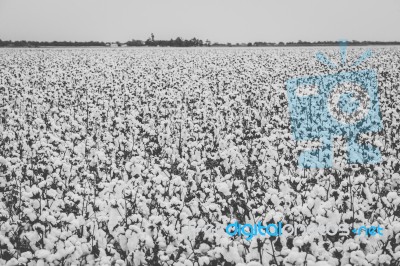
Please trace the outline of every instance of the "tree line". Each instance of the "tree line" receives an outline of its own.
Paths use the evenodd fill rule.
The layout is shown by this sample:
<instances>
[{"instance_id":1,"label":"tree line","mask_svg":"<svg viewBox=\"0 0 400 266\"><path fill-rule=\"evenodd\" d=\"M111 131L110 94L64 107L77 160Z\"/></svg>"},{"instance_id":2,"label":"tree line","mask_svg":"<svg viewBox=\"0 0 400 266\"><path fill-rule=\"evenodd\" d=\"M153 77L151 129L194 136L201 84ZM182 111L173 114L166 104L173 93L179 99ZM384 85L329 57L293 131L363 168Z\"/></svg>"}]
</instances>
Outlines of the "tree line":
<instances>
[{"instance_id":1,"label":"tree line","mask_svg":"<svg viewBox=\"0 0 400 266\"><path fill-rule=\"evenodd\" d=\"M63 46L80 47L89 46L107 46L107 44L103 42L92 41L86 42L82 42L60 41L44 42L32 41L24 41L26 40L18 41L12 41L8 40L3 42L0 38L0 47L35 47L50 46L54 46L58 47Z\"/></svg>"},{"instance_id":2,"label":"tree line","mask_svg":"<svg viewBox=\"0 0 400 266\"><path fill-rule=\"evenodd\" d=\"M24 40L20 41L9 41L11 40L4 41L0 39L0 47L44 47L48 46L61 47L87 47L91 46L96 47L109 47L107 46L116 47L114 46L121 47L127 46L132 47L140 46L171 47L200 47L204 46L223 47L242 47L246 46L265 47L282 47L305 46L336 46L341 43L338 41L327 41L309 42L300 40L296 42L280 42L276 43L272 42L259 42L237 43L224 43L212 42L208 40L204 41L196 38L188 39L184 39L178 36L176 39L164 40L155 40L153 35L145 41L133 39L124 43L118 42L119 41L112 43L108 42L90 41L86 42L56 41L49 42L29 41ZM358 41L354 40L347 42L347 45L352 46L379 45L400 45L399 41L384 42L374 41Z\"/></svg>"}]
</instances>

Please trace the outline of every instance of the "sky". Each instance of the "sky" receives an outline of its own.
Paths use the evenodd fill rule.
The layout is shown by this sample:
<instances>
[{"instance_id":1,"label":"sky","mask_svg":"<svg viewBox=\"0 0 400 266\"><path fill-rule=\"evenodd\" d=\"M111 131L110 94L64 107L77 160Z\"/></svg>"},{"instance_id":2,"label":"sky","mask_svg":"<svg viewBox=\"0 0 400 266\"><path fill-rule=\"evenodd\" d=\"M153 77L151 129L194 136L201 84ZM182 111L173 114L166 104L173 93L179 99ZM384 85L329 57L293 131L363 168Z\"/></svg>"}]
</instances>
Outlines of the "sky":
<instances>
[{"instance_id":1,"label":"sky","mask_svg":"<svg viewBox=\"0 0 400 266\"><path fill-rule=\"evenodd\" d=\"M380 41L400 41L400 0L196 0L29 0L0 0L0 39L5 40L58 41L118 41L123 42L133 39L146 40L153 33L156 40L168 40L179 36L186 39L195 37L204 40L208 39L212 42L227 42L236 43L262 41L269 42L308 41L363 40Z\"/></svg>"}]
</instances>

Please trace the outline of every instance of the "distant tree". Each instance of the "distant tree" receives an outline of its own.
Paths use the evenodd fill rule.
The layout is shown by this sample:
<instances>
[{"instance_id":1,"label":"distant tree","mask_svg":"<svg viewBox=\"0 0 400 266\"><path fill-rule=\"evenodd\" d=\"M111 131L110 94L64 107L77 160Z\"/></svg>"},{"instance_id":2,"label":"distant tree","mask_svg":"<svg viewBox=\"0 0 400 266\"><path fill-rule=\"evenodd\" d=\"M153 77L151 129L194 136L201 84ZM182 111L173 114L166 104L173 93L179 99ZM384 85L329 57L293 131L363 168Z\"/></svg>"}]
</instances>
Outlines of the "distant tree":
<instances>
[{"instance_id":1,"label":"distant tree","mask_svg":"<svg viewBox=\"0 0 400 266\"><path fill-rule=\"evenodd\" d=\"M145 45L148 46L153 46L154 43L151 41L151 38L149 38L145 41Z\"/></svg>"},{"instance_id":2,"label":"distant tree","mask_svg":"<svg viewBox=\"0 0 400 266\"><path fill-rule=\"evenodd\" d=\"M126 42L126 45L129 46L142 46L144 45L143 41L139 40L135 40L133 39L130 41Z\"/></svg>"},{"instance_id":3,"label":"distant tree","mask_svg":"<svg viewBox=\"0 0 400 266\"><path fill-rule=\"evenodd\" d=\"M247 45L248 46L252 46L253 45L250 41Z\"/></svg>"},{"instance_id":4,"label":"distant tree","mask_svg":"<svg viewBox=\"0 0 400 266\"><path fill-rule=\"evenodd\" d=\"M182 47L184 44L184 42L181 37L177 37L174 42L174 46Z\"/></svg>"},{"instance_id":5,"label":"distant tree","mask_svg":"<svg viewBox=\"0 0 400 266\"><path fill-rule=\"evenodd\" d=\"M154 35L155 34L151 33L151 41L154 42Z\"/></svg>"}]
</instances>

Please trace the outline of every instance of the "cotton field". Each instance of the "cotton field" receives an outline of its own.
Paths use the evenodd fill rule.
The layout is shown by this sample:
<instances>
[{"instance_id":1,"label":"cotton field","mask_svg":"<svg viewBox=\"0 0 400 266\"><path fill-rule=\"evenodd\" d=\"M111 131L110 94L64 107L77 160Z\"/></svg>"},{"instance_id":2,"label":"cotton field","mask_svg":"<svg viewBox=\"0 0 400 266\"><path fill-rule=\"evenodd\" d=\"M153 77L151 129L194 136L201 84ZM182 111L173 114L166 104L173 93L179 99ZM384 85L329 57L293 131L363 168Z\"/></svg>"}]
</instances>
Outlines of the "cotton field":
<instances>
[{"instance_id":1,"label":"cotton field","mask_svg":"<svg viewBox=\"0 0 400 266\"><path fill-rule=\"evenodd\" d=\"M341 60L337 47L324 48L146 48L4 49L0 50L0 265L183 265L187 266L332 265L400 265L400 47L374 47L372 57L351 70L374 69L378 74L379 97L383 128L380 132L362 135L362 140L380 148L383 162L365 165L347 164L345 140L339 137L334 139L334 163L331 169L306 169L298 167L298 155L301 150L315 144L295 141L291 132L285 81L298 76L335 73L341 69L329 69L315 59L316 51L322 51L334 61ZM230 237L225 230L226 226L235 221L245 224L267 223L304 224L346 223L354 227L362 225L381 225L384 229L382 236L350 235L325 235L318 232L305 232L290 236L257 236L250 240L240 236ZM348 49L348 61L354 61L365 49L361 47Z\"/></svg>"}]
</instances>

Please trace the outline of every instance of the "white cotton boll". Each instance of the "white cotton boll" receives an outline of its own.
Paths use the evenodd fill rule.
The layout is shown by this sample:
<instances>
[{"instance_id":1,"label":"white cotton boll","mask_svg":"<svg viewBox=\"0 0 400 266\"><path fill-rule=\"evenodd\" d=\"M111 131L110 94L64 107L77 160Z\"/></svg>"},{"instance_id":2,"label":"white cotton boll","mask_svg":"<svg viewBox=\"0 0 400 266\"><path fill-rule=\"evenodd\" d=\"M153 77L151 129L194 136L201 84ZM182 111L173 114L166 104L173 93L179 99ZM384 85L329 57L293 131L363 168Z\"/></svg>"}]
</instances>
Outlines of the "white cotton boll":
<instances>
[{"instance_id":1,"label":"white cotton boll","mask_svg":"<svg viewBox=\"0 0 400 266\"><path fill-rule=\"evenodd\" d=\"M120 266L125 265L125 262L123 260L119 259L117 261L116 259L116 263L115 261L116 265L122 265Z\"/></svg>"},{"instance_id":2,"label":"white cotton boll","mask_svg":"<svg viewBox=\"0 0 400 266\"><path fill-rule=\"evenodd\" d=\"M21 257L23 257L27 259L29 259L33 258L33 254L30 252L29 251L21 253Z\"/></svg>"},{"instance_id":3,"label":"white cotton boll","mask_svg":"<svg viewBox=\"0 0 400 266\"><path fill-rule=\"evenodd\" d=\"M42 181L38 184L39 189L40 188L42 188L46 186L47 184L46 180L44 180Z\"/></svg>"},{"instance_id":4,"label":"white cotton boll","mask_svg":"<svg viewBox=\"0 0 400 266\"><path fill-rule=\"evenodd\" d=\"M5 265L8 266L17 266L18 264L18 260L15 258L10 259Z\"/></svg>"},{"instance_id":5,"label":"white cotton boll","mask_svg":"<svg viewBox=\"0 0 400 266\"><path fill-rule=\"evenodd\" d=\"M90 246L86 243L85 243L81 245L81 248L83 255L87 255L90 254L89 247Z\"/></svg>"},{"instance_id":6,"label":"white cotton boll","mask_svg":"<svg viewBox=\"0 0 400 266\"><path fill-rule=\"evenodd\" d=\"M145 242L146 246L149 248L154 248L154 244L153 240L150 235L146 235Z\"/></svg>"},{"instance_id":7,"label":"white cotton boll","mask_svg":"<svg viewBox=\"0 0 400 266\"><path fill-rule=\"evenodd\" d=\"M172 182L175 186L179 186L183 183L181 177L180 176L176 176L172 181Z\"/></svg>"},{"instance_id":8,"label":"white cotton boll","mask_svg":"<svg viewBox=\"0 0 400 266\"><path fill-rule=\"evenodd\" d=\"M168 245L165 251L167 255L168 254L169 255L174 253L176 249L176 247L174 247L174 246L170 244L171 245Z\"/></svg>"},{"instance_id":9,"label":"white cotton boll","mask_svg":"<svg viewBox=\"0 0 400 266\"><path fill-rule=\"evenodd\" d=\"M134 235L136 236L133 236L129 238L127 243L127 247L130 252L135 251L139 246L139 242L138 235ZM167 250L166 252L168 253Z\"/></svg>"},{"instance_id":10,"label":"white cotton boll","mask_svg":"<svg viewBox=\"0 0 400 266\"><path fill-rule=\"evenodd\" d=\"M28 259L24 257L21 257L18 259L18 263L21 264L26 265L28 261Z\"/></svg>"},{"instance_id":11,"label":"white cotton boll","mask_svg":"<svg viewBox=\"0 0 400 266\"><path fill-rule=\"evenodd\" d=\"M48 197L55 199L58 194L56 190L52 189L49 189L46 194L47 194Z\"/></svg>"},{"instance_id":12,"label":"white cotton boll","mask_svg":"<svg viewBox=\"0 0 400 266\"><path fill-rule=\"evenodd\" d=\"M51 215L50 215L46 217L46 220L53 225L54 225L58 222L57 221L55 217Z\"/></svg>"},{"instance_id":13,"label":"white cotton boll","mask_svg":"<svg viewBox=\"0 0 400 266\"><path fill-rule=\"evenodd\" d=\"M68 231L63 231L59 236L60 239L63 240L69 239L68 238L72 233Z\"/></svg>"},{"instance_id":14,"label":"white cotton boll","mask_svg":"<svg viewBox=\"0 0 400 266\"><path fill-rule=\"evenodd\" d=\"M41 205L39 201L38 200L34 200L32 203L32 207L35 209L39 209L41 206L39 205Z\"/></svg>"},{"instance_id":15,"label":"white cotton boll","mask_svg":"<svg viewBox=\"0 0 400 266\"><path fill-rule=\"evenodd\" d=\"M50 254L46 259L46 261L51 263L52 262L57 259L58 259L58 256L55 254Z\"/></svg>"},{"instance_id":16,"label":"white cotton boll","mask_svg":"<svg viewBox=\"0 0 400 266\"><path fill-rule=\"evenodd\" d=\"M193 266L193 262L187 259L185 260L183 265L186 266Z\"/></svg>"},{"instance_id":17,"label":"white cotton boll","mask_svg":"<svg viewBox=\"0 0 400 266\"><path fill-rule=\"evenodd\" d=\"M395 234L396 234L400 233L400 222L396 221L393 221L392 227L394 235Z\"/></svg>"},{"instance_id":18,"label":"white cotton boll","mask_svg":"<svg viewBox=\"0 0 400 266\"><path fill-rule=\"evenodd\" d=\"M58 239L50 236L46 238L45 237L43 241L45 246L44 247L45 249L50 250L54 247L54 245L57 240Z\"/></svg>"},{"instance_id":19,"label":"white cotton boll","mask_svg":"<svg viewBox=\"0 0 400 266\"><path fill-rule=\"evenodd\" d=\"M271 202L276 206L278 206L280 204L280 200L278 196L274 194L274 195L271 196Z\"/></svg>"},{"instance_id":20,"label":"white cotton boll","mask_svg":"<svg viewBox=\"0 0 400 266\"><path fill-rule=\"evenodd\" d=\"M200 266L202 266L209 265L210 261L209 257L205 256L201 256L203 257L199 257L199 262Z\"/></svg>"},{"instance_id":21,"label":"white cotton boll","mask_svg":"<svg viewBox=\"0 0 400 266\"><path fill-rule=\"evenodd\" d=\"M386 196L389 202L393 202L393 200L397 199L399 197L397 193L398 192L394 192L392 191L388 193L387 196Z\"/></svg>"},{"instance_id":22,"label":"white cotton boll","mask_svg":"<svg viewBox=\"0 0 400 266\"><path fill-rule=\"evenodd\" d=\"M120 214L119 213L117 208L113 208L111 207L109 211L109 215L108 228L110 232L114 231L115 226L117 226L121 220L122 218Z\"/></svg>"},{"instance_id":23,"label":"white cotton boll","mask_svg":"<svg viewBox=\"0 0 400 266\"><path fill-rule=\"evenodd\" d=\"M240 256L237 247L237 246L234 242L233 246L230 246L228 251L226 252L225 250L224 258L229 262L234 262L236 264L242 262L242 258Z\"/></svg>"},{"instance_id":24,"label":"white cotton boll","mask_svg":"<svg viewBox=\"0 0 400 266\"><path fill-rule=\"evenodd\" d=\"M293 245L300 248L301 247L302 247L304 243L302 239L300 237L296 237L293 241Z\"/></svg>"},{"instance_id":25,"label":"white cotton boll","mask_svg":"<svg viewBox=\"0 0 400 266\"><path fill-rule=\"evenodd\" d=\"M218 191L224 194L225 196L229 196L231 194L230 189L227 183L218 183L216 186Z\"/></svg>"},{"instance_id":26,"label":"white cotton boll","mask_svg":"<svg viewBox=\"0 0 400 266\"><path fill-rule=\"evenodd\" d=\"M104 161L103 162L107 160L107 158L104 152L102 151L97 151L96 154L100 161Z\"/></svg>"},{"instance_id":27,"label":"white cotton boll","mask_svg":"<svg viewBox=\"0 0 400 266\"><path fill-rule=\"evenodd\" d=\"M67 256L71 254L75 251L75 246L72 246L65 249L65 255Z\"/></svg>"},{"instance_id":28,"label":"white cotton boll","mask_svg":"<svg viewBox=\"0 0 400 266\"><path fill-rule=\"evenodd\" d=\"M49 256L51 254L50 251L42 249L41 250L37 250L35 253L35 257L39 258L40 259L46 259L48 255Z\"/></svg>"},{"instance_id":29,"label":"white cotton boll","mask_svg":"<svg viewBox=\"0 0 400 266\"><path fill-rule=\"evenodd\" d=\"M153 181L157 184L161 184L164 178L162 175L160 175L156 176L154 179L153 177Z\"/></svg>"},{"instance_id":30,"label":"white cotton boll","mask_svg":"<svg viewBox=\"0 0 400 266\"><path fill-rule=\"evenodd\" d=\"M363 189L364 195L365 193L366 198L369 203L373 203L373 198L368 186L364 186Z\"/></svg>"},{"instance_id":31,"label":"white cotton boll","mask_svg":"<svg viewBox=\"0 0 400 266\"><path fill-rule=\"evenodd\" d=\"M381 255L380 255L378 260L380 264L382 264L387 263L385 264L389 265L391 260L391 256L387 254L383 254Z\"/></svg>"},{"instance_id":32,"label":"white cotton boll","mask_svg":"<svg viewBox=\"0 0 400 266\"><path fill-rule=\"evenodd\" d=\"M75 219L75 217L73 213L71 213L66 217L61 220L66 222L69 223L71 222L71 221Z\"/></svg>"},{"instance_id":33,"label":"white cotton boll","mask_svg":"<svg viewBox=\"0 0 400 266\"><path fill-rule=\"evenodd\" d=\"M145 168L140 164L134 164L132 167L132 175L140 175Z\"/></svg>"},{"instance_id":34,"label":"white cotton boll","mask_svg":"<svg viewBox=\"0 0 400 266\"><path fill-rule=\"evenodd\" d=\"M131 172L132 171L131 166L132 166L132 162L130 161L126 163L125 166L125 170L129 172Z\"/></svg>"},{"instance_id":35,"label":"white cotton boll","mask_svg":"<svg viewBox=\"0 0 400 266\"><path fill-rule=\"evenodd\" d=\"M357 185L364 184L366 180L366 177L364 175L360 175L356 177L354 181L354 185Z\"/></svg>"},{"instance_id":36,"label":"white cotton boll","mask_svg":"<svg viewBox=\"0 0 400 266\"><path fill-rule=\"evenodd\" d=\"M137 250L136 250L134 254L134 265L140 265L145 263L145 256L144 252Z\"/></svg>"},{"instance_id":37,"label":"white cotton boll","mask_svg":"<svg viewBox=\"0 0 400 266\"><path fill-rule=\"evenodd\" d=\"M8 162L4 157L0 156L0 164L8 166L10 164Z\"/></svg>"},{"instance_id":38,"label":"white cotton boll","mask_svg":"<svg viewBox=\"0 0 400 266\"><path fill-rule=\"evenodd\" d=\"M386 197L382 197L381 199L382 201L387 207L391 205L389 201L388 201Z\"/></svg>"},{"instance_id":39,"label":"white cotton boll","mask_svg":"<svg viewBox=\"0 0 400 266\"><path fill-rule=\"evenodd\" d=\"M400 174L399 173L395 173L392 175L392 179L395 183L400 184Z\"/></svg>"},{"instance_id":40,"label":"white cotton boll","mask_svg":"<svg viewBox=\"0 0 400 266\"><path fill-rule=\"evenodd\" d=\"M86 145L84 141L82 142L76 146L74 148L74 153L76 153L78 155L84 155L85 153L85 145Z\"/></svg>"},{"instance_id":41,"label":"white cotton boll","mask_svg":"<svg viewBox=\"0 0 400 266\"><path fill-rule=\"evenodd\" d=\"M203 227L207 224L206 223L203 219L199 219L197 222L197 227L200 228L205 228Z\"/></svg>"},{"instance_id":42,"label":"white cotton boll","mask_svg":"<svg viewBox=\"0 0 400 266\"><path fill-rule=\"evenodd\" d=\"M66 242L65 240L65 248L68 248L74 246L68 239Z\"/></svg>"},{"instance_id":43,"label":"white cotton boll","mask_svg":"<svg viewBox=\"0 0 400 266\"><path fill-rule=\"evenodd\" d=\"M366 257L367 261L374 265L376 265L378 262L378 257L379 255L375 253L376 254L372 254L370 253L366 255Z\"/></svg>"},{"instance_id":44,"label":"white cotton boll","mask_svg":"<svg viewBox=\"0 0 400 266\"><path fill-rule=\"evenodd\" d=\"M118 237L120 246L122 247L120 248L124 251L127 251L128 249L128 245L127 247L128 240L126 236L122 234L121 233Z\"/></svg>"},{"instance_id":45,"label":"white cotton boll","mask_svg":"<svg viewBox=\"0 0 400 266\"><path fill-rule=\"evenodd\" d=\"M220 239L220 243L222 247L227 248L230 242L230 240L228 238L224 237Z\"/></svg>"},{"instance_id":46,"label":"white cotton boll","mask_svg":"<svg viewBox=\"0 0 400 266\"><path fill-rule=\"evenodd\" d=\"M205 253L206 253L210 250L210 246L207 244L204 243L200 244L199 248L198 248L200 252Z\"/></svg>"}]
</instances>

